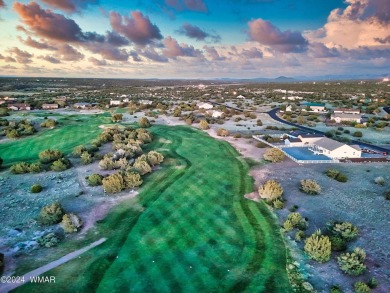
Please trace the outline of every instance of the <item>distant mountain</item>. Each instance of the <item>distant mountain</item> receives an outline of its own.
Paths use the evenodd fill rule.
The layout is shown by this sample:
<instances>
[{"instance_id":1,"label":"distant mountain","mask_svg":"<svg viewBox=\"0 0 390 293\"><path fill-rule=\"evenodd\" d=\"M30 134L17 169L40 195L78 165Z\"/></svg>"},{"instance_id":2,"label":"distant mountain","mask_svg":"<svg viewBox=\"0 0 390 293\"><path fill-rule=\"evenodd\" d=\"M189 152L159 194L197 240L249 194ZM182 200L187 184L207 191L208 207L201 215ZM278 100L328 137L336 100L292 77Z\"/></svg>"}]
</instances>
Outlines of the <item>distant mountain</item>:
<instances>
[{"instance_id":1,"label":"distant mountain","mask_svg":"<svg viewBox=\"0 0 390 293\"><path fill-rule=\"evenodd\" d=\"M219 78L215 79L215 80L227 82L256 82L267 83L278 82L283 83L290 82L294 82L297 80L295 79L290 77L280 76L276 78L260 78L262 77L256 78L249 78L245 79L233 78Z\"/></svg>"}]
</instances>

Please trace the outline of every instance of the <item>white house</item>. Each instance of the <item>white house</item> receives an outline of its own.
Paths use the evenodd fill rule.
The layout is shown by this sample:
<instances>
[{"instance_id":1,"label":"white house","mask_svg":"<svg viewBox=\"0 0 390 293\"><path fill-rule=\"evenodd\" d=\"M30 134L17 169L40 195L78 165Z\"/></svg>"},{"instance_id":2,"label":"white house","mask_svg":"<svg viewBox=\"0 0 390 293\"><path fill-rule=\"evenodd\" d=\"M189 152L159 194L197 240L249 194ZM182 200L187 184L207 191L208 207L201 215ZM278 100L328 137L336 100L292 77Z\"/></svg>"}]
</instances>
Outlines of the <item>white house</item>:
<instances>
[{"instance_id":1,"label":"white house","mask_svg":"<svg viewBox=\"0 0 390 293\"><path fill-rule=\"evenodd\" d=\"M92 104L85 102L78 102L80 103L75 103L74 106L74 108L82 109L86 109L92 107Z\"/></svg>"},{"instance_id":2,"label":"white house","mask_svg":"<svg viewBox=\"0 0 390 293\"><path fill-rule=\"evenodd\" d=\"M360 109L346 108L336 108L333 110L334 114L360 114Z\"/></svg>"},{"instance_id":3,"label":"white house","mask_svg":"<svg viewBox=\"0 0 390 293\"><path fill-rule=\"evenodd\" d=\"M150 100L140 100L140 102L139 100L140 104L146 105L150 105L154 102Z\"/></svg>"},{"instance_id":4,"label":"white house","mask_svg":"<svg viewBox=\"0 0 390 293\"><path fill-rule=\"evenodd\" d=\"M7 108L14 111L27 111L31 110L31 106L29 104L21 103L17 103L9 105L8 106Z\"/></svg>"},{"instance_id":5,"label":"white house","mask_svg":"<svg viewBox=\"0 0 390 293\"><path fill-rule=\"evenodd\" d=\"M290 100L303 100L303 97L297 96L291 96L285 97L286 96L282 97L283 100L287 100L285 99Z\"/></svg>"},{"instance_id":6,"label":"white house","mask_svg":"<svg viewBox=\"0 0 390 293\"><path fill-rule=\"evenodd\" d=\"M360 115L354 114L341 113L337 114L332 114L331 117L332 120L335 120L336 123L340 123L345 121L352 122L361 123L361 115L359 114Z\"/></svg>"},{"instance_id":7,"label":"white house","mask_svg":"<svg viewBox=\"0 0 390 293\"><path fill-rule=\"evenodd\" d=\"M354 145L350 146L326 137L324 137L314 142L313 142L312 146L308 148L315 153L325 155L333 159L354 158L360 158L362 152L359 146Z\"/></svg>"},{"instance_id":8,"label":"white house","mask_svg":"<svg viewBox=\"0 0 390 293\"><path fill-rule=\"evenodd\" d=\"M326 112L325 105L326 104L320 103L306 103L305 106L310 108L310 112L317 112L315 113L322 112Z\"/></svg>"},{"instance_id":9,"label":"white house","mask_svg":"<svg viewBox=\"0 0 390 293\"><path fill-rule=\"evenodd\" d=\"M208 103L201 102L197 104L198 108L200 109L204 109L209 110L213 108L213 105L209 103Z\"/></svg>"},{"instance_id":10,"label":"white house","mask_svg":"<svg viewBox=\"0 0 390 293\"><path fill-rule=\"evenodd\" d=\"M47 109L45 110L52 109L58 109L59 107L59 105L54 103L52 104L42 104L42 109Z\"/></svg>"},{"instance_id":11,"label":"white house","mask_svg":"<svg viewBox=\"0 0 390 293\"><path fill-rule=\"evenodd\" d=\"M122 103L122 101L120 100L112 100L111 98L110 102L110 106L116 105L115 106L123 104Z\"/></svg>"},{"instance_id":12,"label":"white house","mask_svg":"<svg viewBox=\"0 0 390 293\"><path fill-rule=\"evenodd\" d=\"M220 111L216 110L209 110L211 111L207 111L207 114L211 115L214 118L218 118L222 117L224 113Z\"/></svg>"}]
</instances>

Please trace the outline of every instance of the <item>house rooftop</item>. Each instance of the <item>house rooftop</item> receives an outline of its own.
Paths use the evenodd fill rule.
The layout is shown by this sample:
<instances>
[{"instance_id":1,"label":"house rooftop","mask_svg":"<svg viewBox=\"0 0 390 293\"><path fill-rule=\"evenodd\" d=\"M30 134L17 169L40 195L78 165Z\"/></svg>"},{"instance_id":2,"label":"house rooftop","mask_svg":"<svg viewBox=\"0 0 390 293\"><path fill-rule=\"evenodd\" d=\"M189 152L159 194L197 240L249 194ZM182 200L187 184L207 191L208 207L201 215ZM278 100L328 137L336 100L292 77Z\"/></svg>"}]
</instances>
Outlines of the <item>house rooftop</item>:
<instances>
[{"instance_id":1,"label":"house rooftop","mask_svg":"<svg viewBox=\"0 0 390 293\"><path fill-rule=\"evenodd\" d=\"M322 138L314 143L314 144L330 151L332 151L341 147L345 144L329 138L325 137Z\"/></svg>"}]
</instances>

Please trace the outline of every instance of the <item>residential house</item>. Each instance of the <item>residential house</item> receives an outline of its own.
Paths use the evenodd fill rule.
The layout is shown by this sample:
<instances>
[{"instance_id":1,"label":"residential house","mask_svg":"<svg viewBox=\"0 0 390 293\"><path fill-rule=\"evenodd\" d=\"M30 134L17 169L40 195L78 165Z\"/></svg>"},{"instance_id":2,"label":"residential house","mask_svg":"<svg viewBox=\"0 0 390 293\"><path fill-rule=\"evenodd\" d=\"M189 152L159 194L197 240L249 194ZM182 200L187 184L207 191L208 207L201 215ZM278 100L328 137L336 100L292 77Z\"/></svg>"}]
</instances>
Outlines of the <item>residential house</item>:
<instances>
[{"instance_id":1,"label":"residential house","mask_svg":"<svg viewBox=\"0 0 390 293\"><path fill-rule=\"evenodd\" d=\"M287 100L285 99L290 100L303 100L303 97L299 96L291 96L285 97L286 96L282 97L283 100Z\"/></svg>"},{"instance_id":2,"label":"residential house","mask_svg":"<svg viewBox=\"0 0 390 293\"><path fill-rule=\"evenodd\" d=\"M110 102L110 106L117 106L122 104L122 101L120 100L112 100L111 98Z\"/></svg>"},{"instance_id":3,"label":"residential house","mask_svg":"<svg viewBox=\"0 0 390 293\"><path fill-rule=\"evenodd\" d=\"M362 153L360 147L356 145L348 145L331 139L326 137L325 137L313 142L309 149L310 150L317 154L322 154L327 156L333 159L354 158L360 158Z\"/></svg>"},{"instance_id":4,"label":"residential house","mask_svg":"<svg viewBox=\"0 0 390 293\"><path fill-rule=\"evenodd\" d=\"M201 102L197 104L198 108L200 109L204 109L209 110L213 108L213 105L209 103L208 103Z\"/></svg>"},{"instance_id":5,"label":"residential house","mask_svg":"<svg viewBox=\"0 0 390 293\"><path fill-rule=\"evenodd\" d=\"M31 110L31 106L29 104L23 103L16 103L14 104L9 104L7 108L14 111L29 111Z\"/></svg>"},{"instance_id":6,"label":"residential house","mask_svg":"<svg viewBox=\"0 0 390 293\"><path fill-rule=\"evenodd\" d=\"M74 104L74 108L81 109L87 109L92 107L92 104L91 103L83 102L78 102L80 103L76 103Z\"/></svg>"},{"instance_id":7,"label":"residential house","mask_svg":"<svg viewBox=\"0 0 390 293\"><path fill-rule=\"evenodd\" d=\"M344 113L340 113L338 114L332 114L331 116L331 120L333 120L337 123L348 122L352 122L361 123L362 118L360 114L352 114Z\"/></svg>"},{"instance_id":8,"label":"residential house","mask_svg":"<svg viewBox=\"0 0 390 293\"><path fill-rule=\"evenodd\" d=\"M325 105L324 103L306 103L305 106L310 108L310 111L308 112L317 112L315 113L322 112L326 112Z\"/></svg>"},{"instance_id":9,"label":"residential house","mask_svg":"<svg viewBox=\"0 0 390 293\"><path fill-rule=\"evenodd\" d=\"M42 109L47 110L54 109L58 109L59 107L59 105L54 103L52 104L44 104L42 105Z\"/></svg>"},{"instance_id":10,"label":"residential house","mask_svg":"<svg viewBox=\"0 0 390 293\"><path fill-rule=\"evenodd\" d=\"M360 114L360 109L348 108L336 108L333 110L334 114Z\"/></svg>"},{"instance_id":11,"label":"residential house","mask_svg":"<svg viewBox=\"0 0 390 293\"><path fill-rule=\"evenodd\" d=\"M211 111L207 111L207 114L211 115L214 118L219 118L223 116L224 114L223 112L216 110L209 110Z\"/></svg>"}]
</instances>

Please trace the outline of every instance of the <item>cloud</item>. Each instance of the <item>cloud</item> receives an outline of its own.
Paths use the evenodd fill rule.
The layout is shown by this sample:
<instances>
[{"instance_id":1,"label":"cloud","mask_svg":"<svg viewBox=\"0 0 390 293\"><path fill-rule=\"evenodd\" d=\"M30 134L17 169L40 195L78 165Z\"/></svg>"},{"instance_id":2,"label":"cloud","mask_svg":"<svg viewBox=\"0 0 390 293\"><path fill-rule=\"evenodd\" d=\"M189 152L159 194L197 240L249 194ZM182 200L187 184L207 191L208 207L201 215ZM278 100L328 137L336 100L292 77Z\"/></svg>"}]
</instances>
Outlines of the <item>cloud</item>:
<instances>
[{"instance_id":1,"label":"cloud","mask_svg":"<svg viewBox=\"0 0 390 293\"><path fill-rule=\"evenodd\" d=\"M0 0L0 9L5 7L5 2L2 0Z\"/></svg>"},{"instance_id":2,"label":"cloud","mask_svg":"<svg viewBox=\"0 0 390 293\"><path fill-rule=\"evenodd\" d=\"M382 38L374 38L375 40L376 41L382 44L385 44L390 43L390 35L386 36L388 37Z\"/></svg>"},{"instance_id":3,"label":"cloud","mask_svg":"<svg viewBox=\"0 0 390 293\"><path fill-rule=\"evenodd\" d=\"M154 24L152 24L148 17L144 16L140 11L131 11L131 17L121 16L118 12L111 11L109 15L111 25L114 31L126 37L134 43L138 45L144 46L153 42L157 40L161 40L163 38L158 27Z\"/></svg>"},{"instance_id":4,"label":"cloud","mask_svg":"<svg viewBox=\"0 0 390 293\"><path fill-rule=\"evenodd\" d=\"M249 35L250 39L271 47L275 50L280 52L287 53L298 53L303 52L307 50L308 41L304 38L300 32L296 31L285 31L283 32L269 22L262 19L251 20L248 24L249 28Z\"/></svg>"},{"instance_id":5,"label":"cloud","mask_svg":"<svg viewBox=\"0 0 390 293\"><path fill-rule=\"evenodd\" d=\"M204 46L203 48L207 53L210 58L214 61L222 61L226 59L225 57L221 56L215 48L216 47L210 46Z\"/></svg>"},{"instance_id":6,"label":"cloud","mask_svg":"<svg viewBox=\"0 0 390 293\"><path fill-rule=\"evenodd\" d=\"M309 55L315 58L330 58L337 57L341 54L340 53L336 48L329 48L323 44L321 43L316 43L318 42L310 44L309 53Z\"/></svg>"},{"instance_id":7,"label":"cloud","mask_svg":"<svg viewBox=\"0 0 390 293\"><path fill-rule=\"evenodd\" d=\"M191 11L207 13L208 11L207 7L203 0L165 0L163 4L177 11L182 11L187 10Z\"/></svg>"},{"instance_id":8,"label":"cloud","mask_svg":"<svg viewBox=\"0 0 390 293\"><path fill-rule=\"evenodd\" d=\"M118 34L115 32L109 31L108 33L107 31L106 37L107 43L118 47L125 46L130 44L128 40L122 36Z\"/></svg>"},{"instance_id":9,"label":"cloud","mask_svg":"<svg viewBox=\"0 0 390 293\"><path fill-rule=\"evenodd\" d=\"M52 56L46 55L44 56L40 56L37 58L44 60L53 64L60 64L61 62L60 60Z\"/></svg>"},{"instance_id":10,"label":"cloud","mask_svg":"<svg viewBox=\"0 0 390 293\"><path fill-rule=\"evenodd\" d=\"M120 49L107 43L88 43L90 44L85 44L85 46L88 50L92 52L92 53L99 54L105 59L115 61L127 61L129 57L129 53L124 49Z\"/></svg>"},{"instance_id":11,"label":"cloud","mask_svg":"<svg viewBox=\"0 0 390 293\"><path fill-rule=\"evenodd\" d=\"M65 44L62 44L58 46L56 54L57 57L64 61L78 61L84 59L84 55L77 50L73 47L69 45Z\"/></svg>"},{"instance_id":12,"label":"cloud","mask_svg":"<svg viewBox=\"0 0 390 293\"><path fill-rule=\"evenodd\" d=\"M20 50L19 48L15 47L12 48L7 51L12 54L13 54L15 58L18 63L25 64L32 63L32 61L31 59L34 55L26 51Z\"/></svg>"},{"instance_id":13,"label":"cloud","mask_svg":"<svg viewBox=\"0 0 390 293\"><path fill-rule=\"evenodd\" d=\"M163 42L165 49L163 49L163 55L169 58L175 58L180 56L193 57L199 57L203 56L201 51L193 47L186 44L181 44L179 45L177 41L173 38L169 36L165 38Z\"/></svg>"},{"instance_id":14,"label":"cloud","mask_svg":"<svg viewBox=\"0 0 390 293\"><path fill-rule=\"evenodd\" d=\"M387 0L348 0L345 2L349 5L344 9L335 9L330 12L327 22L323 27L315 31L309 31L304 34L311 42L320 42L324 43L328 46L339 46L351 49L366 46L371 46L386 45L386 39L389 35L390 27L390 6Z\"/></svg>"},{"instance_id":15,"label":"cloud","mask_svg":"<svg viewBox=\"0 0 390 293\"><path fill-rule=\"evenodd\" d=\"M107 64L106 60L102 59L104 60L100 60L93 57L89 57L91 58L88 58L88 62L89 61L95 65L96 66L106 66Z\"/></svg>"},{"instance_id":16,"label":"cloud","mask_svg":"<svg viewBox=\"0 0 390 293\"><path fill-rule=\"evenodd\" d=\"M41 42L34 40L29 36L26 40L23 40L23 39L19 37L19 40L24 44L30 47L32 47L38 49L42 49L51 50L53 51L58 50L55 47L48 44L42 41L43 42Z\"/></svg>"},{"instance_id":17,"label":"cloud","mask_svg":"<svg viewBox=\"0 0 390 293\"><path fill-rule=\"evenodd\" d=\"M263 52L257 48L255 47L253 47L249 49L243 49L239 54L243 57L247 59L259 59L263 58Z\"/></svg>"},{"instance_id":18,"label":"cloud","mask_svg":"<svg viewBox=\"0 0 390 293\"><path fill-rule=\"evenodd\" d=\"M221 41L221 37L217 34L211 34L203 30L197 26L189 24L190 23L186 23L182 25L178 31L178 33L186 36L190 38L195 39L199 41L203 41L207 38L208 38L213 42L219 42Z\"/></svg>"},{"instance_id":19,"label":"cloud","mask_svg":"<svg viewBox=\"0 0 390 293\"><path fill-rule=\"evenodd\" d=\"M165 63L169 61L167 57L164 56L159 54L153 47L148 47L140 52L139 53L140 55L153 61L158 62Z\"/></svg>"},{"instance_id":20,"label":"cloud","mask_svg":"<svg viewBox=\"0 0 390 293\"><path fill-rule=\"evenodd\" d=\"M97 0L40 0L44 3L57 9L59 9L69 13L73 13L80 10L85 8L89 5L95 5L99 3L99 1Z\"/></svg>"},{"instance_id":21,"label":"cloud","mask_svg":"<svg viewBox=\"0 0 390 293\"><path fill-rule=\"evenodd\" d=\"M4 61L8 63L13 63L18 61L14 58L10 56L8 56L4 58Z\"/></svg>"}]
</instances>

